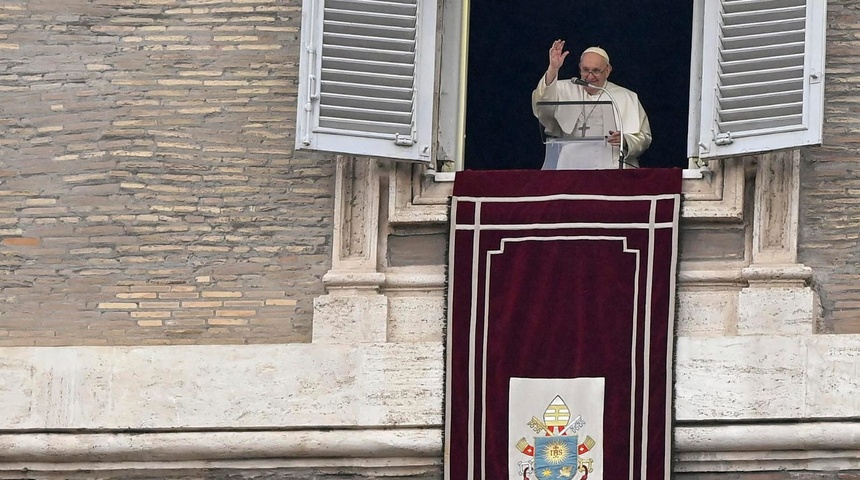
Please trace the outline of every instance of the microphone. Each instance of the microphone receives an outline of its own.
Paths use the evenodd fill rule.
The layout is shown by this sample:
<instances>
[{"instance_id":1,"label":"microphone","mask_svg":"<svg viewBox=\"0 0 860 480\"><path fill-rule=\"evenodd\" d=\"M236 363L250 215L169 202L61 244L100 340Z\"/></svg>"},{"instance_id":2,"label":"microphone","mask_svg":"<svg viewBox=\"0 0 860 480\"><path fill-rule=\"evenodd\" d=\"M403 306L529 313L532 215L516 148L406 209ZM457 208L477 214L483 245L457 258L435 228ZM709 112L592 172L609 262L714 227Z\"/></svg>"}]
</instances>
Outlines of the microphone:
<instances>
[{"instance_id":1,"label":"microphone","mask_svg":"<svg viewBox=\"0 0 860 480\"><path fill-rule=\"evenodd\" d=\"M623 159L625 158L624 151L624 138L622 120L621 115L616 102L613 96L606 88L591 84L584 80L583 79L574 77L570 79L574 84L599 90L606 93L609 96L613 110L613 113L616 118L616 123L619 129L620 138L619 149L619 169L623 169L625 164L629 164Z\"/></svg>"}]
</instances>

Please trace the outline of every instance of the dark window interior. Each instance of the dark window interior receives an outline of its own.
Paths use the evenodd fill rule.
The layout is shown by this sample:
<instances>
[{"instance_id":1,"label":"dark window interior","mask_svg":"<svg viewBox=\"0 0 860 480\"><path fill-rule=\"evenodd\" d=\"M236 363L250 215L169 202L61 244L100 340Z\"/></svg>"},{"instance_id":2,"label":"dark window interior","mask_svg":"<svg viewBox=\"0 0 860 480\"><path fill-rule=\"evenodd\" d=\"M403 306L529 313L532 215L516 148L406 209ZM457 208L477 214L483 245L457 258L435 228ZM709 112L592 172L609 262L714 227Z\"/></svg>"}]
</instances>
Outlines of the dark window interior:
<instances>
[{"instance_id":1,"label":"dark window interior","mask_svg":"<svg viewBox=\"0 0 860 480\"><path fill-rule=\"evenodd\" d=\"M651 147L640 159L641 167L687 167L686 156L692 17L692 2L608 0L597 2L534 0L527 2L471 1L465 152L465 169L539 169L542 165L544 149L541 140L539 124L531 112L530 95L547 66L549 47L554 39L563 38L570 53L560 73L562 79L578 76L578 56L587 46L598 45L607 50L614 68L609 80L637 92L649 117L654 138Z\"/></svg>"}]
</instances>

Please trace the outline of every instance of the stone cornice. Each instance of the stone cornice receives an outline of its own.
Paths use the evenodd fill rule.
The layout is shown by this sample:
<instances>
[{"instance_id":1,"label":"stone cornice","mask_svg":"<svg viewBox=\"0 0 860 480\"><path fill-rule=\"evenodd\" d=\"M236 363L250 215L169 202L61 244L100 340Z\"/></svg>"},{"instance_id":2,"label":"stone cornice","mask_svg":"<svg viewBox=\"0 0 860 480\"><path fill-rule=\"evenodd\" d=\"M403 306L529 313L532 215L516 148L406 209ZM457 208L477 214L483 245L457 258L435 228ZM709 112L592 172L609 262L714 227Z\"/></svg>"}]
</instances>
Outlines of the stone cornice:
<instances>
[{"instance_id":1,"label":"stone cornice","mask_svg":"<svg viewBox=\"0 0 860 480\"><path fill-rule=\"evenodd\" d=\"M794 470L854 470L860 468L860 420L854 421L812 422L780 424L765 424L700 426L690 425L675 428L674 471L679 472L720 472Z\"/></svg>"},{"instance_id":2,"label":"stone cornice","mask_svg":"<svg viewBox=\"0 0 860 480\"><path fill-rule=\"evenodd\" d=\"M382 473L389 472L419 472L438 467L442 462L442 430L439 425L425 428L335 429L268 431L87 432L9 433L0 434L0 472L28 470L55 471L123 469L170 470L189 468L253 469L300 468L327 469L348 466L355 471ZM719 472L793 470L851 470L860 468L860 421L706 425L685 424L675 428L674 472ZM51 463L41 463L47 458L51 458Z\"/></svg>"}]
</instances>

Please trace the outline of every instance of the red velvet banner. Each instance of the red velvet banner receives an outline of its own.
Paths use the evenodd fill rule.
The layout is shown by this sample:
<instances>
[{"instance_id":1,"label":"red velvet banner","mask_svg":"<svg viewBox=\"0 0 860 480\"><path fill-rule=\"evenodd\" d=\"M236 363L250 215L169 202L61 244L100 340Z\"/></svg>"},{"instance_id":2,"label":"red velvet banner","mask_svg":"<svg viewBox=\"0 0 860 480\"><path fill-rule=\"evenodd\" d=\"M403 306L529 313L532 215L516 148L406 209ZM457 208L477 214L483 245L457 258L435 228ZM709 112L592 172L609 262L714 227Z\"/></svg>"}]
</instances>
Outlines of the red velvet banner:
<instances>
[{"instance_id":1,"label":"red velvet banner","mask_svg":"<svg viewBox=\"0 0 860 480\"><path fill-rule=\"evenodd\" d=\"M591 171L465 171L457 174L452 202L448 302L445 457L445 479L454 480L570 478L576 480L668 479L670 475L673 325L681 169L640 169Z\"/></svg>"}]
</instances>

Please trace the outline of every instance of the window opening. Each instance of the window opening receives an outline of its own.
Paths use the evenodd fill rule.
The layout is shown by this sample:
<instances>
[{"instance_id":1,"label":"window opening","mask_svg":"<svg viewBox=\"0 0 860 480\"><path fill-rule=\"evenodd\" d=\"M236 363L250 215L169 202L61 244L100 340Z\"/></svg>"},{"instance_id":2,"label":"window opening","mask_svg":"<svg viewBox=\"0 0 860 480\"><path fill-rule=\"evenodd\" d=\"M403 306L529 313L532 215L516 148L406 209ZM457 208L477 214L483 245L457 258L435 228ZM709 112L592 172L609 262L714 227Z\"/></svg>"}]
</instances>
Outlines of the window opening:
<instances>
[{"instance_id":1,"label":"window opening","mask_svg":"<svg viewBox=\"0 0 860 480\"><path fill-rule=\"evenodd\" d=\"M654 138L652 145L639 161L643 167L687 167L687 148L693 2L648 2L636 5L635 15L628 10L633 6L629 1L609 0L599 3L536 0L526 5L515 2L470 2L470 19L464 162L466 169L539 169L543 161L544 147L541 141L539 124L531 113L530 94L548 65L547 51L555 38L563 38L570 52L559 76L562 81L578 75L578 57L582 50L593 45L598 45L609 51L614 71L609 79L638 93L649 117Z\"/></svg>"}]
</instances>

